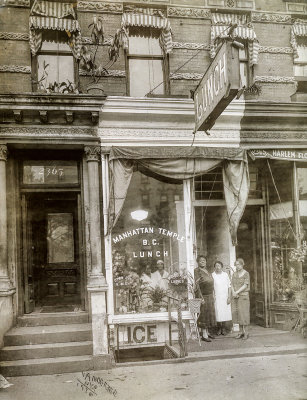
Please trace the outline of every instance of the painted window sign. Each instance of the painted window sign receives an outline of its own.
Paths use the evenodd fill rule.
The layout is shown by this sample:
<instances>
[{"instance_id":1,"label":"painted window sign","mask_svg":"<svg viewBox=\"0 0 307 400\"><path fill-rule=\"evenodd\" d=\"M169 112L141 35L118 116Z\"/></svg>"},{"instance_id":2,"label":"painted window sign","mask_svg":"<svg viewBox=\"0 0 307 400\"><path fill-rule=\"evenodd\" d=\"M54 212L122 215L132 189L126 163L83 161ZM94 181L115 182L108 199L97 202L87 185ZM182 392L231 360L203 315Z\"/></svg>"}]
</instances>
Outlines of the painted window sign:
<instances>
[{"instance_id":1,"label":"painted window sign","mask_svg":"<svg viewBox=\"0 0 307 400\"><path fill-rule=\"evenodd\" d=\"M167 311L168 303L167 295L178 296L184 301L187 296L186 251L186 238L184 222L184 210L182 197L182 185L169 184L147 177L139 172L134 172L121 215L113 231L112 240L113 281L115 313L134 313Z\"/></svg>"},{"instance_id":2,"label":"painted window sign","mask_svg":"<svg viewBox=\"0 0 307 400\"><path fill-rule=\"evenodd\" d=\"M37 185L56 184L78 184L79 181L78 176L78 167L76 161L69 161L51 160L49 161L25 161L23 165L23 184L33 184Z\"/></svg>"}]
</instances>

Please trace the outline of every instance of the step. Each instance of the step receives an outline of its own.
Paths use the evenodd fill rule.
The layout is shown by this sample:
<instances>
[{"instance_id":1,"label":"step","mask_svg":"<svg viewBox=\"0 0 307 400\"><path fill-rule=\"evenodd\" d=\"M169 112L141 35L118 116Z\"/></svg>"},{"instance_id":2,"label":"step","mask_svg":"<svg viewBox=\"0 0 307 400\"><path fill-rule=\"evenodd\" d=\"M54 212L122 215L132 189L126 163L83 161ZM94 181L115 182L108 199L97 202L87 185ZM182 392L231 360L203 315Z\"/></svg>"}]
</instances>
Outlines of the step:
<instances>
[{"instance_id":1,"label":"step","mask_svg":"<svg viewBox=\"0 0 307 400\"><path fill-rule=\"evenodd\" d=\"M19 346L9 346L3 347L0 351L0 360L4 361L21 360L31 359L46 358L67 357L72 356L91 355L93 346L91 341L85 341L81 342L58 343L44 344L27 345Z\"/></svg>"},{"instance_id":2,"label":"step","mask_svg":"<svg viewBox=\"0 0 307 400\"><path fill-rule=\"evenodd\" d=\"M33 313L19 317L17 319L17 325L21 327L34 326L39 326L56 325L73 324L77 324L88 323L89 321L88 312L77 311L79 312L73 312L41 313Z\"/></svg>"},{"instance_id":3,"label":"step","mask_svg":"<svg viewBox=\"0 0 307 400\"><path fill-rule=\"evenodd\" d=\"M0 366L1 374L7 377L17 376L38 375L44 375L59 374L69 372L78 372L85 371L93 369L93 363L92 356L73 356L69 357L46 358L26 360L4 361L0 362Z\"/></svg>"},{"instance_id":4,"label":"step","mask_svg":"<svg viewBox=\"0 0 307 400\"><path fill-rule=\"evenodd\" d=\"M46 326L24 327L15 327L5 334L4 339L4 346L18 346L34 344L51 343L77 342L84 341L88 341L92 340L91 323L81 324L60 325Z\"/></svg>"}]
</instances>

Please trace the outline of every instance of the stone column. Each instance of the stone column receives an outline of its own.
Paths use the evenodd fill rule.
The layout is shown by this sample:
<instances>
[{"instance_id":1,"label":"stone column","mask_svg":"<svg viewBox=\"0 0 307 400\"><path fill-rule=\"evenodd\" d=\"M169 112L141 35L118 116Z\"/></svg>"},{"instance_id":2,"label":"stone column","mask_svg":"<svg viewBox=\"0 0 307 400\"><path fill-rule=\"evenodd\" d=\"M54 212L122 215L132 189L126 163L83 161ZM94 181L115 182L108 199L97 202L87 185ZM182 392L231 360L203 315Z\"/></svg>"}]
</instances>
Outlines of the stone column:
<instances>
[{"instance_id":1,"label":"stone column","mask_svg":"<svg viewBox=\"0 0 307 400\"><path fill-rule=\"evenodd\" d=\"M6 188L6 172L7 150L7 145L0 145L0 291L5 293L12 290L12 286L9 279L8 268L8 255L7 232L7 223Z\"/></svg>"},{"instance_id":2,"label":"stone column","mask_svg":"<svg viewBox=\"0 0 307 400\"><path fill-rule=\"evenodd\" d=\"M94 369L103 369L110 366L111 357L108 353L108 326L106 306L106 301L107 283L102 271L102 255L101 234L102 230L101 223L100 196L99 173L99 163L101 154L101 150L100 146L87 146L85 149L85 156L88 167L89 208L89 234L91 257L91 269L88 275L88 288L91 317L92 321Z\"/></svg>"},{"instance_id":3,"label":"stone column","mask_svg":"<svg viewBox=\"0 0 307 400\"><path fill-rule=\"evenodd\" d=\"M7 230L7 210L6 177L7 145L0 145L0 347L3 347L3 335L9 330L13 323L13 300L12 295L16 292L9 278L8 265L8 253Z\"/></svg>"}]
</instances>

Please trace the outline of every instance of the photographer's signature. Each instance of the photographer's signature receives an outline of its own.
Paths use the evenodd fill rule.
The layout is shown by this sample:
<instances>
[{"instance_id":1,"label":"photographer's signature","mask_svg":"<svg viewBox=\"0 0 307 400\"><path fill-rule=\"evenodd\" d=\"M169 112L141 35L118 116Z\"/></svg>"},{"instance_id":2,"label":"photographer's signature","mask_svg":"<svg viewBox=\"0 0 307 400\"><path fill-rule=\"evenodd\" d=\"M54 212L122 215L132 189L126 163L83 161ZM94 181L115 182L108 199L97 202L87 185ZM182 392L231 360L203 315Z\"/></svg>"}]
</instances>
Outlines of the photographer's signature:
<instances>
[{"instance_id":1,"label":"photographer's signature","mask_svg":"<svg viewBox=\"0 0 307 400\"><path fill-rule=\"evenodd\" d=\"M111 394L115 397L117 396L117 391L110 385L108 383L104 378L96 376L89 372L82 372L82 376L81 379L77 378L77 386L81 388L81 390L90 396L90 397L98 395L97 390L100 388L104 388L107 392Z\"/></svg>"}]
</instances>

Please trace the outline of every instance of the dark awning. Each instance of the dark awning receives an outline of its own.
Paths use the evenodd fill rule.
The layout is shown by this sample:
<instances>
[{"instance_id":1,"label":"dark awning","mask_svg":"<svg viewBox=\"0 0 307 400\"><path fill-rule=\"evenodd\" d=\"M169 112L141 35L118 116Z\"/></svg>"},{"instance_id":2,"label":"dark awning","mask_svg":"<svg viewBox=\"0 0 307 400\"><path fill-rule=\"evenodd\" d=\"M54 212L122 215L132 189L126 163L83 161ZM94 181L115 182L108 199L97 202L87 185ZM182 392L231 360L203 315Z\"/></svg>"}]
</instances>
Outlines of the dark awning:
<instances>
[{"instance_id":1,"label":"dark awning","mask_svg":"<svg viewBox=\"0 0 307 400\"><path fill-rule=\"evenodd\" d=\"M210 147L196 147L188 146L184 147L176 146L166 146L134 147L111 147L110 160L117 159L129 159L133 160L148 159L180 159L184 158L193 159L204 158L223 159L235 161L246 161L246 151L241 148L232 148Z\"/></svg>"}]
</instances>

